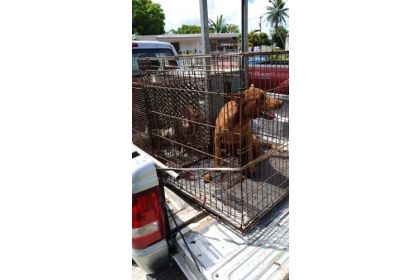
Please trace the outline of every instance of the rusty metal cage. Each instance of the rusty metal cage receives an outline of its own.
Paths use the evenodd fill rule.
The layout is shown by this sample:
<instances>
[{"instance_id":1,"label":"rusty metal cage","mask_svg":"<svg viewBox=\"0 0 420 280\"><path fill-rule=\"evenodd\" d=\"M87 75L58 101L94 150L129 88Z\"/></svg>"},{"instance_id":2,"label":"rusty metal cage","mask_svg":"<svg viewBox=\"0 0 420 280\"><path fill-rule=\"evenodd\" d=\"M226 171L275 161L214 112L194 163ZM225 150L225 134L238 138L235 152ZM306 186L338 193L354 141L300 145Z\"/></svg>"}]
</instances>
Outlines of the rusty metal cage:
<instances>
[{"instance_id":1,"label":"rusty metal cage","mask_svg":"<svg viewBox=\"0 0 420 280\"><path fill-rule=\"evenodd\" d=\"M169 176L165 176L164 180L167 185L184 194L233 226L243 233L247 232L269 211L288 195L289 183L289 142L288 127L289 119L288 70L288 52L271 52L267 53L253 53L194 56L177 56L179 68L165 66L174 64L167 61L175 58L139 58L139 66L154 65L156 67L146 67L140 76L133 81L132 94L132 142L180 174L180 179L176 180ZM261 89L265 99L274 104L269 117L263 117L243 112L251 110L241 104L265 104L247 91L250 86ZM221 128L216 123L220 110L238 110L234 122L248 129ZM224 130L225 141L215 137L216 130ZM258 146L253 146L250 141L244 139L258 139ZM215 153L216 145L222 149L220 157ZM234 144L227 141L232 138L242 140ZM248 67L243 67L244 61L248 61ZM160 63L149 63L155 59ZM259 113L264 111L258 106ZM215 164L218 158L221 164ZM228 102L231 106L224 107Z\"/></svg>"}]
</instances>

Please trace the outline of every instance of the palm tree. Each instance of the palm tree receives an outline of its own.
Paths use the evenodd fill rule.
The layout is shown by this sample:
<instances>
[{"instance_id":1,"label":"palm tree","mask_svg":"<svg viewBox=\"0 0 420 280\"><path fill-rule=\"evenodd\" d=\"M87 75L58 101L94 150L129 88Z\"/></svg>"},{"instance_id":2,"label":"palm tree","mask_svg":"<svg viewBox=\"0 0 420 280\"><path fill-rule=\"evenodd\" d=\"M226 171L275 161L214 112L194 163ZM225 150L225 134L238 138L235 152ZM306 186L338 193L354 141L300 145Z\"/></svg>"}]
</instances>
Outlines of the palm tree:
<instances>
[{"instance_id":1,"label":"palm tree","mask_svg":"<svg viewBox=\"0 0 420 280\"><path fill-rule=\"evenodd\" d=\"M219 19L218 15L215 23L213 20L209 19L209 24L208 22L209 28L209 30L218 33L220 33L223 29L225 25L225 20L223 19L223 15L221 15Z\"/></svg>"},{"instance_id":2,"label":"palm tree","mask_svg":"<svg viewBox=\"0 0 420 280\"><path fill-rule=\"evenodd\" d=\"M260 37L261 45L271 45L271 42L268 36L269 35L264 32L260 32L259 37Z\"/></svg>"},{"instance_id":3,"label":"palm tree","mask_svg":"<svg viewBox=\"0 0 420 280\"><path fill-rule=\"evenodd\" d=\"M239 33L239 29L238 25L232 24L225 24L223 28L222 33Z\"/></svg>"},{"instance_id":4,"label":"palm tree","mask_svg":"<svg viewBox=\"0 0 420 280\"><path fill-rule=\"evenodd\" d=\"M273 28L275 33L278 34L279 26L283 26L284 23L286 23L286 18L289 18L288 13L289 9L284 7L286 3L282 0L268 0L269 2L272 6L267 6L266 8L267 12L264 14L268 17L266 19ZM281 38L280 34L279 37Z\"/></svg>"},{"instance_id":5,"label":"palm tree","mask_svg":"<svg viewBox=\"0 0 420 280\"><path fill-rule=\"evenodd\" d=\"M285 27L281 26L279 26L277 30L277 31L272 30L272 38L273 42L277 43L281 50L285 48L285 41L287 36L289 32Z\"/></svg>"},{"instance_id":6,"label":"palm tree","mask_svg":"<svg viewBox=\"0 0 420 280\"><path fill-rule=\"evenodd\" d=\"M260 31L256 29L256 30L251 31L248 35L248 40L252 45L253 46L260 46L261 44L261 40L259 32Z\"/></svg>"}]
</instances>

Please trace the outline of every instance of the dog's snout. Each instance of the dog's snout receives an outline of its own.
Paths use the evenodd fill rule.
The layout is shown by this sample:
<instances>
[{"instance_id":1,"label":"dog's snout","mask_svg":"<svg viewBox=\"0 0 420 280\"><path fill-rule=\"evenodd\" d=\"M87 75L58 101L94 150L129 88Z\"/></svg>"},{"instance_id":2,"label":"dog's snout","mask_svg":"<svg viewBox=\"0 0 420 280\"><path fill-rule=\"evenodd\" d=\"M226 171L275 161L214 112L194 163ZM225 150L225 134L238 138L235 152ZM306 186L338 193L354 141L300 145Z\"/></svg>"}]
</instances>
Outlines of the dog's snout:
<instances>
[{"instance_id":1,"label":"dog's snout","mask_svg":"<svg viewBox=\"0 0 420 280\"><path fill-rule=\"evenodd\" d=\"M267 101L269 101L267 105L270 110L277 110L277 109L281 108L282 104L279 99L273 98L269 98L271 99Z\"/></svg>"}]
</instances>

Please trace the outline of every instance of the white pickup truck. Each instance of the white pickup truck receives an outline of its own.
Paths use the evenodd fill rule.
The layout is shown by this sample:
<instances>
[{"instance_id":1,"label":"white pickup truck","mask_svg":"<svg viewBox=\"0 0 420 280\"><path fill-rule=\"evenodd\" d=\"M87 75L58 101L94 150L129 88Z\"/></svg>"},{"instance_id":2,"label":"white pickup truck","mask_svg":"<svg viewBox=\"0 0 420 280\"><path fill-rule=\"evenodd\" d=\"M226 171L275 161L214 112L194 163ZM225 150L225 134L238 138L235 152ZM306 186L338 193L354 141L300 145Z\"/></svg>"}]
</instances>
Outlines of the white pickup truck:
<instances>
[{"instance_id":1,"label":"white pickup truck","mask_svg":"<svg viewBox=\"0 0 420 280\"><path fill-rule=\"evenodd\" d=\"M153 211L143 205L142 209L156 216L152 218L153 222L141 228L133 228L133 260L147 273L154 273L150 279L176 279L175 275L179 275L179 267L188 279L288 279L289 271L289 203L287 198L278 205L246 235L242 235L233 228L202 209L197 204L165 187L159 186L158 174L155 168L155 159L133 145L133 217L137 212L138 206L134 204L142 198L146 201L156 193L156 200ZM144 232L144 237L155 234L157 241L151 245L143 248L136 249L136 240L143 237L138 232ZM169 229L163 219L158 218L163 215L168 217ZM170 266L171 258L176 261L178 266ZM166 232L167 236L159 234L162 231ZM151 192L154 187L155 193ZM170 276L174 278L163 278Z\"/></svg>"},{"instance_id":2,"label":"white pickup truck","mask_svg":"<svg viewBox=\"0 0 420 280\"><path fill-rule=\"evenodd\" d=\"M238 92L242 73L231 69L218 71L218 65L233 65L233 61L242 61L236 55L222 60L221 64L213 62L207 73L190 74L197 69L182 69L182 76L174 70L151 70L150 75L146 73L135 82L133 73L132 213L133 217L132 232L132 260L147 273L149 279L289 279L289 271L288 128L288 95L266 92L271 97L281 99L283 106L273 112L276 118L268 120L257 118L251 121L253 132L259 138L277 145L275 149L262 151L255 161L259 175L251 176L246 173L246 166L239 156L232 153L224 155L225 165L221 168L212 168L212 134L215 116L223 103L235 97L219 93L228 87L231 92ZM185 115L181 107L185 102L204 117L199 120L183 119ZM176 123L189 123L189 139L174 135L180 129ZM211 174L211 181L203 179L203 174ZM195 137L190 136L193 128Z\"/></svg>"}]
</instances>

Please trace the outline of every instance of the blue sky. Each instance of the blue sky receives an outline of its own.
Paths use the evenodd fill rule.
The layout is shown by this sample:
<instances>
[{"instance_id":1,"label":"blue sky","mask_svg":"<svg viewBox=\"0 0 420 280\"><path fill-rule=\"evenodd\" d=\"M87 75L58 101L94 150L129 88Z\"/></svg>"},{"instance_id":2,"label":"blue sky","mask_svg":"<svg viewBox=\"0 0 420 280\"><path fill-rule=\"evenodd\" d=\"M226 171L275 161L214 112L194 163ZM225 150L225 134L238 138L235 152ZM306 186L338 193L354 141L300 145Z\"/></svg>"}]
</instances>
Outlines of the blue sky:
<instances>
[{"instance_id":1,"label":"blue sky","mask_svg":"<svg viewBox=\"0 0 420 280\"><path fill-rule=\"evenodd\" d=\"M181 7L174 8L174 0L152 0L152 2L160 4L166 16L165 23L165 30L176 29L182 26L182 24L191 25L200 25L200 19L199 0L183 0L180 5ZM208 10L208 15L209 19L216 20L217 16L223 15L223 17L227 23L235 24L241 27L241 0L207 0ZM269 26L264 20L264 14L266 11L265 7L269 5L268 0L248 0L248 31L259 29L260 17L263 16L261 26L262 32L269 33ZM288 7L288 2L286 2L286 6Z\"/></svg>"}]
</instances>

